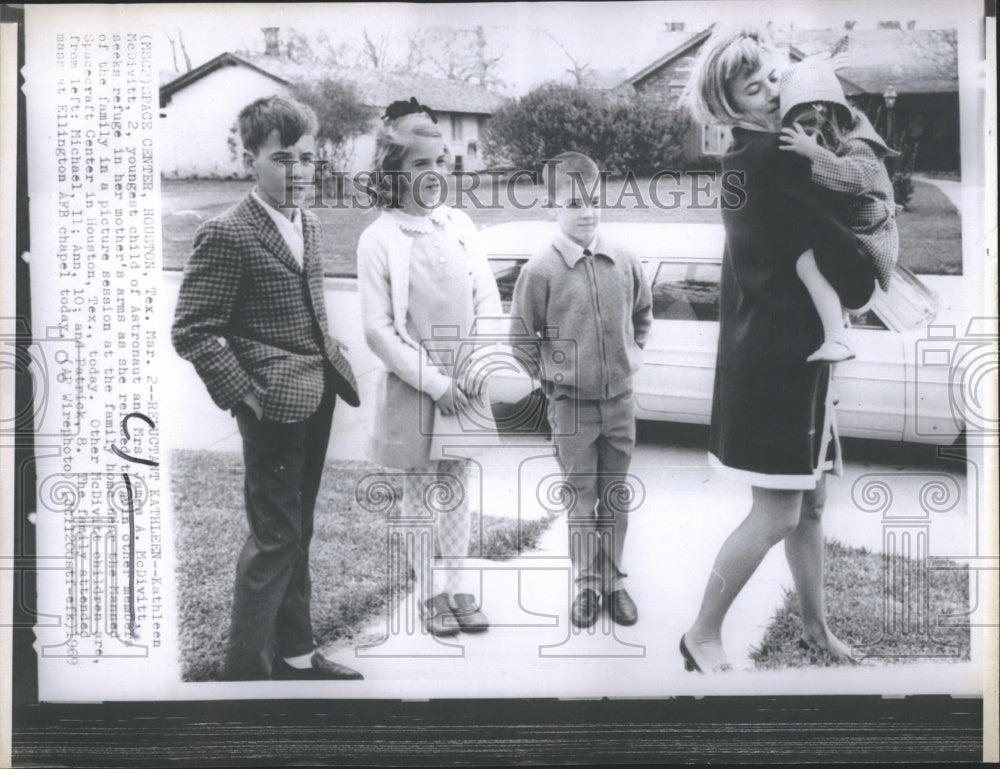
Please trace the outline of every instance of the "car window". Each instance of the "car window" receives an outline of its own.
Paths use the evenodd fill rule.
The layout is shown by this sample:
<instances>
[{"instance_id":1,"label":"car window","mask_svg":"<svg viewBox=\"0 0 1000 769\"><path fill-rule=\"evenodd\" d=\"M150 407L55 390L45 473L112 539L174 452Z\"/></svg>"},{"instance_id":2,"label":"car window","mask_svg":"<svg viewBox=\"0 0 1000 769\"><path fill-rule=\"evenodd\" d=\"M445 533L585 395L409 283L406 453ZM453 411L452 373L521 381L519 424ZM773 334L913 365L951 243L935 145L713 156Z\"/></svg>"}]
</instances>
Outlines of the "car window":
<instances>
[{"instance_id":1,"label":"car window","mask_svg":"<svg viewBox=\"0 0 1000 769\"><path fill-rule=\"evenodd\" d=\"M715 321L719 319L719 288L722 265L706 263L665 262L660 264L653 279L652 289L654 319Z\"/></svg>"},{"instance_id":2,"label":"car window","mask_svg":"<svg viewBox=\"0 0 1000 769\"><path fill-rule=\"evenodd\" d=\"M512 257L510 258L490 258L489 263L497 283L504 310L509 311L512 296L515 285L521 271L528 259Z\"/></svg>"},{"instance_id":3,"label":"car window","mask_svg":"<svg viewBox=\"0 0 1000 769\"><path fill-rule=\"evenodd\" d=\"M856 328L863 328L881 330L888 330L887 326L875 312L876 311L870 309L860 314L853 313L850 315L851 327Z\"/></svg>"}]
</instances>

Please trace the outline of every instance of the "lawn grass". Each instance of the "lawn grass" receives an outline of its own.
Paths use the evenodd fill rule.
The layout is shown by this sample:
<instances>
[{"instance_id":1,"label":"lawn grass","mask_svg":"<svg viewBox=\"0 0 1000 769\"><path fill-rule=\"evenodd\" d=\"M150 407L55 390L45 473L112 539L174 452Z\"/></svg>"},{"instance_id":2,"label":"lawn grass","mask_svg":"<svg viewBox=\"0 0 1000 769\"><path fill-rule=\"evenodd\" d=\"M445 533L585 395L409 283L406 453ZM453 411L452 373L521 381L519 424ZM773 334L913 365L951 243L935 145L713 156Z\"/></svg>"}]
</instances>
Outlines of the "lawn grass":
<instances>
[{"instance_id":1,"label":"lawn grass","mask_svg":"<svg viewBox=\"0 0 1000 769\"><path fill-rule=\"evenodd\" d=\"M220 679L229 624L236 562L247 534L243 500L243 460L238 453L177 450L172 454L172 486L177 558L176 570L183 680L207 681ZM355 489L360 479L381 469L361 461L327 463L316 506L315 529L310 551L312 582L312 619L317 640L322 647L332 642L360 639L385 606L389 591L386 552L386 517L362 508L355 499ZM470 555L501 560L533 548L553 518L519 522L508 518L476 515L473 519ZM391 479L397 500L402 492L399 477ZM408 584L392 585L393 593L410 588Z\"/></svg>"},{"instance_id":2,"label":"lawn grass","mask_svg":"<svg viewBox=\"0 0 1000 769\"><path fill-rule=\"evenodd\" d=\"M897 218L900 242L900 262L918 274L962 275L961 245L961 215L943 192L932 185L915 180L913 195L906 208Z\"/></svg>"},{"instance_id":3,"label":"lawn grass","mask_svg":"<svg viewBox=\"0 0 1000 769\"><path fill-rule=\"evenodd\" d=\"M828 617L831 630L864 657L890 663L970 660L970 631L964 619L969 611L969 570L949 561L933 561L926 567L926 602L922 603L915 583L909 594L901 595L895 586L899 581L891 581L888 590L884 584L886 569L895 574L919 575L918 563L913 560L846 546L830 540L826 544L826 587ZM838 664L826 656L813 654L798 647L803 631L795 590L789 590L766 630L760 646L752 650L751 657L757 668L768 669Z\"/></svg>"},{"instance_id":4,"label":"lawn grass","mask_svg":"<svg viewBox=\"0 0 1000 769\"><path fill-rule=\"evenodd\" d=\"M907 210L900 215L900 262L920 274L961 274L961 222L959 214L942 193L927 182L914 181L915 191ZM250 182L225 180L162 180L162 224L164 269L181 269L189 255L197 228L204 221L223 212L239 201L250 188ZM604 210L604 221L667 222L722 222L717 207L692 207L692 178L683 176L679 183L664 178L655 187L661 201L670 202L674 191L683 196L676 208L666 210L653 206L639 207L635 197L622 196L622 182L610 182L607 198L612 202L622 198L622 207ZM324 230L324 265L327 276L356 276L356 246L361 233L377 217L377 212L328 207L313 209L320 219ZM545 219L549 213L537 205L522 209L510 204L493 206L494 189L476 193L486 207L472 208L467 201L464 207L479 228L506 222ZM522 205L544 197L541 186L517 185L515 195ZM707 191L698 193L699 202L718 200L717 185L709 184ZM456 186L450 183L450 204L456 204ZM646 196L646 182L640 182L640 190ZM495 199L502 202L505 198L500 189ZM470 177L464 176L463 185L471 184ZM708 183L706 177L700 177L699 184Z\"/></svg>"}]
</instances>

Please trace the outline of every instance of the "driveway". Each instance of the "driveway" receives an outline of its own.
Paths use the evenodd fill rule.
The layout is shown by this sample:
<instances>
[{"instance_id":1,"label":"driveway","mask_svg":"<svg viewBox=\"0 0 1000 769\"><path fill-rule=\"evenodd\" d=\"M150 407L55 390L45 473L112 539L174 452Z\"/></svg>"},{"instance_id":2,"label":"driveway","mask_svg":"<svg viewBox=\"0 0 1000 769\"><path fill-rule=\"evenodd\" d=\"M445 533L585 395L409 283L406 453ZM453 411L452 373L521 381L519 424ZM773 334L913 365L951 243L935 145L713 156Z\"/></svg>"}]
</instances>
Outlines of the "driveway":
<instances>
[{"instance_id":1,"label":"driveway","mask_svg":"<svg viewBox=\"0 0 1000 769\"><path fill-rule=\"evenodd\" d=\"M396 609L397 632L387 631L384 619L372 631L387 637L378 647L331 649L333 656L364 671L367 680L359 684L318 684L307 692L275 684L266 696L336 696L357 697L656 696L679 694L845 691L896 693L971 691L979 682L966 668L952 665L907 665L896 669L822 670L754 673L748 655L791 583L781 547L774 548L733 606L723 633L738 673L713 681L684 673L676 642L696 612L715 552L750 508L749 488L722 480L706 466L703 429L645 425L630 468L641 491L631 522L625 555L631 591L642 615L635 627L598 626L593 632L577 632L566 622L571 593L564 520L556 520L543 537L538 550L508 561L470 560L494 628L479 636L462 635L448 644L405 628L418 626L407 602ZM858 443L849 444L844 478L830 480L826 519L827 536L849 545L882 552L886 539L908 520L925 532L929 556L963 557L975 555L976 506L967 504L965 463L927 460L925 452ZM550 443L537 437L510 439L478 461L481 505L488 514L534 517L546 514L546 484L559 473ZM192 367L165 348L162 354L164 380L173 383L172 398L163 404L164 439L170 447L240 451L241 443L232 418L212 404ZM331 329L346 344L361 387L362 403L370 403L377 363L362 340L355 282L328 280L326 295ZM352 409L337 406L329 455L330 459L364 459L366 408ZM164 313L171 317L181 273L164 274ZM955 503L927 505L927 496L942 492Z\"/></svg>"}]
</instances>

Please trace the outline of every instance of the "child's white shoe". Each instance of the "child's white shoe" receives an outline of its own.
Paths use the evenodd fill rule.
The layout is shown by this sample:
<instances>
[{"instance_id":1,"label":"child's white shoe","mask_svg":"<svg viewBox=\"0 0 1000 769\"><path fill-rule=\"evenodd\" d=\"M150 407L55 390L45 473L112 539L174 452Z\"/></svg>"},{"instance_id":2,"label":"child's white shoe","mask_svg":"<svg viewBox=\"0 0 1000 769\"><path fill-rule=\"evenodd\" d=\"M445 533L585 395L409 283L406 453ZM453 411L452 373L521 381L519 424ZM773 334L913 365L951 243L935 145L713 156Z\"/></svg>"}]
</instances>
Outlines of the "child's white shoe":
<instances>
[{"instance_id":1,"label":"child's white shoe","mask_svg":"<svg viewBox=\"0 0 1000 769\"><path fill-rule=\"evenodd\" d=\"M836 340L827 340L813 353L807 357L807 362L818 362L835 363L850 360L856 357L854 351L844 342Z\"/></svg>"}]
</instances>

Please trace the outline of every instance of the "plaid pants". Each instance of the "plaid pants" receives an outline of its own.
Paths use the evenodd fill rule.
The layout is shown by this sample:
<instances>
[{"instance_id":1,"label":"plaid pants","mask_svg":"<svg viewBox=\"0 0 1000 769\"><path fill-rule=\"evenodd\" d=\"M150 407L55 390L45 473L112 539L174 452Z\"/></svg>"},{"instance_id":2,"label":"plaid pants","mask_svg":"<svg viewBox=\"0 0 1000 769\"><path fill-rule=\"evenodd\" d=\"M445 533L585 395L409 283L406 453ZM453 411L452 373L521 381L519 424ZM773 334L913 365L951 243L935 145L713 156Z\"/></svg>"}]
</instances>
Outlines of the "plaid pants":
<instances>
[{"instance_id":1,"label":"plaid pants","mask_svg":"<svg viewBox=\"0 0 1000 769\"><path fill-rule=\"evenodd\" d=\"M468 554L471 523L468 481L470 461L461 460L438 460L427 466L408 468L404 477L401 516L412 519L424 519L433 531L433 562L429 546L419 544L427 540L418 538L409 548L407 559L415 574L418 596L422 602L439 593L472 592L461 589L463 584L461 562Z\"/></svg>"}]
</instances>

